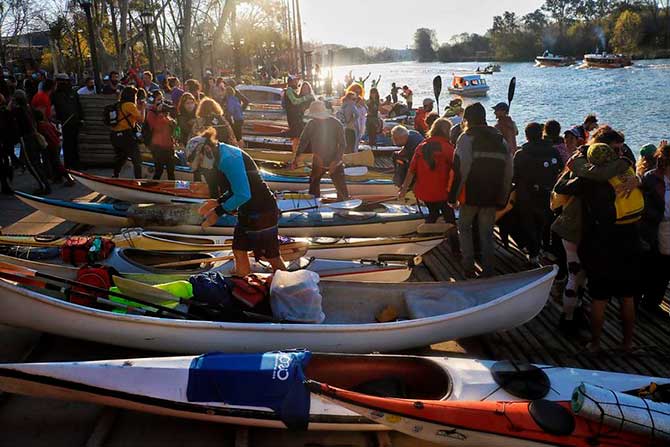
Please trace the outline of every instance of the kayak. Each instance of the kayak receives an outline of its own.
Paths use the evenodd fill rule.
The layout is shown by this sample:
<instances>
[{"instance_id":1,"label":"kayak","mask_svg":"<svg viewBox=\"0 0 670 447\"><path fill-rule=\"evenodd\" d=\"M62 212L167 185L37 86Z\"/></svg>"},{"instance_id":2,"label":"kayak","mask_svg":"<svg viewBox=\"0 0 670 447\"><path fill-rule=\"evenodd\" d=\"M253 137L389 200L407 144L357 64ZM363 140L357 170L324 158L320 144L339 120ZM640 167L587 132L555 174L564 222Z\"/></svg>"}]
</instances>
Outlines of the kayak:
<instances>
[{"instance_id":1,"label":"kayak","mask_svg":"<svg viewBox=\"0 0 670 447\"><path fill-rule=\"evenodd\" d=\"M479 335L518 326L535 317L546 304L556 271L553 266L521 273L480 280L457 282L403 282L389 287L387 283L324 281L319 283L325 320L322 324L246 323L173 319L121 314L71 303L57 297L42 288L26 287L9 280L0 280L0 323L64 336L134 348L177 353L230 352L262 352L270 350L289 349L298 346L313 350L352 353L385 352L415 348L449 340ZM397 321L378 323L375 317L385 308L398 314Z\"/></svg>"},{"instance_id":2,"label":"kayak","mask_svg":"<svg viewBox=\"0 0 670 447\"><path fill-rule=\"evenodd\" d=\"M189 395L188 390L199 384L197 370L202 363L217 361L222 374L235 367L242 393L259 384L254 380L258 370L243 367L242 361L256 359L257 366L263 358L272 360L283 353L268 353L251 356L212 354L201 356L107 360L79 362L21 363L0 365L0 390L10 393L46 398L83 402L175 417L258 427L285 428L277 413L266 405L250 407L249 403L223 403L214 401L205 403L192 401L198 396ZM376 389L377 394L406 399L411 401L430 398L448 403L518 401L518 397L498 385L493 375L501 363L463 358L371 354L367 355L326 354L313 353L302 371L304 378L331 384L336 387L351 390ZM627 374L569 368L540 366L550 386L546 399L553 401L568 401L574 388L582 381L598 382L611 389L622 391L645 387L651 382L667 383L669 379L663 379ZM378 417L364 417L313 392L309 396L308 430L378 431L389 430ZM456 439L450 439L445 431L445 439L461 445ZM520 382L532 382L528 378L522 377ZM513 441L508 446L522 445Z\"/></svg>"},{"instance_id":3,"label":"kayak","mask_svg":"<svg viewBox=\"0 0 670 447\"><path fill-rule=\"evenodd\" d=\"M231 275L234 269L234 262L232 258L232 251L229 246L228 250L205 253L148 251L135 248L114 248L107 258L99 263L112 267L125 276L134 279L154 278L150 282L161 283L187 279L192 275L212 271L222 272L226 275ZM283 254L286 258L288 270L292 271L304 269L316 272L323 279L350 281L377 281L400 282L405 281L411 276L411 269L407 264L379 262L374 260L364 261L320 259L301 257L285 250ZM76 279L78 268L62 260L59 248L17 247L10 247L0 251L0 261L71 279ZM272 270L266 263L252 262L252 272L257 273L272 273ZM162 267L159 265L179 262L192 262L187 265ZM225 258L215 262L205 263L212 258Z\"/></svg>"},{"instance_id":4,"label":"kayak","mask_svg":"<svg viewBox=\"0 0 670 447\"><path fill-rule=\"evenodd\" d=\"M292 151L292 142L291 138L280 136L270 136L248 135L244 135L243 140L248 147L257 148L264 148L272 150L288 151ZM388 152L399 151L402 147L394 146L370 146L366 144L359 144L359 151L364 151L371 150L375 153L380 152Z\"/></svg>"},{"instance_id":5,"label":"kayak","mask_svg":"<svg viewBox=\"0 0 670 447\"><path fill-rule=\"evenodd\" d=\"M348 192L351 195L359 196L368 195L379 195L392 196L397 195L398 189L391 179L387 178L382 174L383 178L379 178L367 179L356 176L346 176ZM306 191L309 187L309 177L305 175L298 176L292 175L282 175L261 169L261 177L272 191ZM175 171L175 178L179 181L193 181L194 177L193 171L190 167L182 166L176 166ZM144 178L153 176L154 164L151 162L142 162ZM333 184L331 178L325 177L321 181L321 188L332 188Z\"/></svg>"},{"instance_id":6,"label":"kayak","mask_svg":"<svg viewBox=\"0 0 670 447\"><path fill-rule=\"evenodd\" d=\"M294 159L294 154L289 151L277 151L254 148L245 148L244 151L256 161L265 162L289 163ZM375 167L374 153L368 150L366 151L360 151L356 153L346 154L343 155L343 161L346 165L355 166L362 166ZM304 154L299 157L300 163L311 163L312 154Z\"/></svg>"},{"instance_id":7,"label":"kayak","mask_svg":"<svg viewBox=\"0 0 670 447\"><path fill-rule=\"evenodd\" d=\"M194 234L232 235L237 219L230 215L221 216L215 226L204 228L200 225L202 218L197 212L200 204L134 205L126 203L102 203L74 202L35 196L18 191L14 194L23 202L36 209L73 222L117 228L142 227L149 230ZM359 212L347 210L314 210L283 212L279 220L280 234L292 237L356 237L367 238L382 235L392 237L412 234L424 222L424 217L417 207L398 205L385 205L385 212Z\"/></svg>"},{"instance_id":8,"label":"kayak","mask_svg":"<svg viewBox=\"0 0 670 447\"><path fill-rule=\"evenodd\" d=\"M284 256L284 250L307 249L305 256L323 259L376 259L384 255L403 255L422 256L443 241L443 236L422 236L363 238L329 238L325 237L305 238L296 238L282 242L281 247ZM139 229L127 229L118 234L99 235L112 239L117 248L134 248L146 250L196 252L208 252L232 249L232 236L188 235ZM66 242L67 237L44 235L0 235L0 245L44 247L60 247Z\"/></svg>"},{"instance_id":9,"label":"kayak","mask_svg":"<svg viewBox=\"0 0 670 447\"><path fill-rule=\"evenodd\" d=\"M619 428L608 427L597 421L592 421L572 413L569 398L558 401L543 399L527 401L488 400L483 402L475 400L449 401L428 398L412 399L383 397L348 390L313 381L308 384L310 391L326 397L337 404L398 431L437 444L450 445L500 447L515 446L630 447L667 445L667 440L656 439ZM624 386L631 390L631 384L620 383L619 387ZM573 388L580 383L572 381ZM646 378L647 384L651 383L651 378ZM656 427L659 432L664 430L660 427Z\"/></svg>"}]
</instances>

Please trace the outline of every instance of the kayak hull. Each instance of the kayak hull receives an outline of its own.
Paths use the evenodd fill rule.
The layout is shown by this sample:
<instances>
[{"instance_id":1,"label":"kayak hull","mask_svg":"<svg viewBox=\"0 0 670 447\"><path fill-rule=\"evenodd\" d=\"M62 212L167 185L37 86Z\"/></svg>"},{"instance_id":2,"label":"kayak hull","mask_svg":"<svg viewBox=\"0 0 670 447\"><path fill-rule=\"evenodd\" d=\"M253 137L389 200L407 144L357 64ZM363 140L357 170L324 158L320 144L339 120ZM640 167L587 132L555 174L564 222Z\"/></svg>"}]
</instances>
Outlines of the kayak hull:
<instances>
[{"instance_id":1,"label":"kayak hull","mask_svg":"<svg viewBox=\"0 0 670 447\"><path fill-rule=\"evenodd\" d=\"M242 323L168 319L136 315L123 315L70 303L6 281L0 281L0 323L70 337L134 348L176 353L229 352L256 352L303 347L314 350L357 353L394 351L424 346L447 340L483 334L520 325L536 316L546 303L555 273L552 267L518 274L502 276L498 278L458 283L441 282L431 283L398 283L391 288L385 283L322 281L323 309L327 319L321 324ZM390 305L407 319L386 323L375 323L375 315ZM421 310L421 298L428 294L434 297L437 307Z\"/></svg>"},{"instance_id":2,"label":"kayak hull","mask_svg":"<svg viewBox=\"0 0 670 447\"><path fill-rule=\"evenodd\" d=\"M285 428L273 412L266 408L239 407L214 402L204 404L189 402L185 395L188 379L188 369L194 357L183 357L109 360L93 362L81 362L10 364L0 365L0 391L46 398L84 402L177 417L257 427ZM448 402L471 401L519 400L496 386L489 371L494 362L461 358L370 355L313 354L311 362L322 361L326 370L335 364L341 365L350 362L368 365L365 369L356 368L354 374L360 374L369 371L381 371L384 363L410 363L410 375L430 368L436 379L446 376L452 392L445 391L443 400ZM661 384L668 380L641 376L566 368L550 368L546 370L552 384L552 390L547 399L558 401L569 399L573 388L581 381L597 381L607 383L609 387L620 391L648 385L651 380ZM355 431L372 430L379 431L390 429L373 418L365 418L339 405L312 393L311 397L309 430L348 430ZM322 374L308 366L306 372L308 378L319 379Z\"/></svg>"}]
</instances>

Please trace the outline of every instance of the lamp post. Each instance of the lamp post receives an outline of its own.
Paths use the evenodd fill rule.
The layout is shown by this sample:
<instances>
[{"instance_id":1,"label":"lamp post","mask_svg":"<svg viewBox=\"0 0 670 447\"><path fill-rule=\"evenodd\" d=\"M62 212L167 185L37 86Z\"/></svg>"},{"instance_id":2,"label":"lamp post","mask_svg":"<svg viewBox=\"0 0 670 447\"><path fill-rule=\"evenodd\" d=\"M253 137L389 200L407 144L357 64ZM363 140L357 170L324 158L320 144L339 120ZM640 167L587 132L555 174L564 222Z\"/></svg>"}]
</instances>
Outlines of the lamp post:
<instances>
[{"instance_id":1,"label":"lamp post","mask_svg":"<svg viewBox=\"0 0 670 447\"><path fill-rule=\"evenodd\" d=\"M148 10L144 10L140 15L141 22L144 27L147 47L147 54L149 61L149 67L151 72L155 77L155 69L152 44L151 35L151 28L153 24L154 18L152 12Z\"/></svg>"},{"instance_id":2,"label":"lamp post","mask_svg":"<svg viewBox=\"0 0 670 447\"><path fill-rule=\"evenodd\" d=\"M210 36L207 41L207 46L209 47L210 57L210 69L211 69L214 76L216 75L216 71L214 61L214 41Z\"/></svg>"},{"instance_id":3,"label":"lamp post","mask_svg":"<svg viewBox=\"0 0 670 447\"><path fill-rule=\"evenodd\" d=\"M100 71L98 65L97 53L94 35L93 32L93 22L91 12L92 2L89 0L78 0L80 6L84 11L86 17L88 30L89 46L91 56L93 75L96 87L96 91L101 91L102 87L100 77Z\"/></svg>"},{"instance_id":4,"label":"lamp post","mask_svg":"<svg viewBox=\"0 0 670 447\"><path fill-rule=\"evenodd\" d=\"M204 81L204 77L205 72L204 68L203 51L203 39L204 37L202 33L197 33L195 37L197 38L198 44L199 53L200 71L201 76L200 77L201 82Z\"/></svg>"},{"instance_id":5,"label":"lamp post","mask_svg":"<svg viewBox=\"0 0 670 447\"><path fill-rule=\"evenodd\" d=\"M186 69L184 45L183 41L184 39L185 27L182 23L177 26L177 31L180 42L180 67L182 80L185 81L186 73Z\"/></svg>"},{"instance_id":6,"label":"lamp post","mask_svg":"<svg viewBox=\"0 0 670 447\"><path fill-rule=\"evenodd\" d=\"M237 41L235 41L234 46L235 73L237 81L241 80L241 71L240 54L241 50L245 43L244 38L241 38Z\"/></svg>"}]
</instances>

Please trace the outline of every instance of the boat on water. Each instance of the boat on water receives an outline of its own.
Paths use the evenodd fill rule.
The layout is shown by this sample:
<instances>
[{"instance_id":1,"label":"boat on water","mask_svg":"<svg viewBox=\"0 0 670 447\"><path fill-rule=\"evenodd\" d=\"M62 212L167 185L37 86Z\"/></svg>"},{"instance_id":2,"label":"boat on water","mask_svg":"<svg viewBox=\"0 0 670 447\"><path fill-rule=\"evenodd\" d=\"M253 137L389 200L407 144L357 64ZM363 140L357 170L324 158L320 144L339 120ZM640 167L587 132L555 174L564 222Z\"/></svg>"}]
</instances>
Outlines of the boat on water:
<instances>
[{"instance_id":1,"label":"boat on water","mask_svg":"<svg viewBox=\"0 0 670 447\"><path fill-rule=\"evenodd\" d=\"M632 59L628 56L620 54L615 54L603 52L598 54L598 53L584 55L584 66L591 68L621 68L634 65Z\"/></svg>"},{"instance_id":2,"label":"boat on water","mask_svg":"<svg viewBox=\"0 0 670 447\"><path fill-rule=\"evenodd\" d=\"M108 360L80 362L20 363L0 365L0 390L11 393L46 398L83 402L175 417L258 427L285 428L272 403L242 402L219 401L220 395L206 392L210 387L204 388L204 396L195 396L195 389L203 390L198 370L212 371L211 378L217 377L239 385L242 394L258 389L259 364L271 364L266 374L271 375L280 356L284 366L300 366L291 379L307 379L327 383L333 387L412 402L430 400L455 405L461 402L511 402L528 401L526 396L519 397L518 388L548 389L544 399L553 402L569 401L574 388L582 382L592 382L620 392L642 388L653 382L666 385L668 379L581 369L537 365L540 373L529 374L533 366L463 358L368 354L364 355L314 353L309 357L291 352L245 355L208 354L201 356ZM378 410L365 417L315 393L311 393L305 403L309 403L308 430L384 431L390 429ZM465 445L448 434L457 432L442 431L444 441ZM507 446L527 445L513 439ZM302 395L302 389L295 383L298 392ZM510 370L510 366L518 368L518 372ZM210 400L199 403L198 398ZM398 420L389 416L389 422Z\"/></svg>"},{"instance_id":3,"label":"boat on water","mask_svg":"<svg viewBox=\"0 0 670 447\"><path fill-rule=\"evenodd\" d=\"M306 249L304 256L325 259L351 260L356 259L378 259L393 256L422 256L445 240L442 235L430 236L385 237L367 238L353 238L349 237L337 238L328 237L296 238L281 241L282 255ZM175 233L145 230L138 228L124 230L117 234L98 235L111 239L117 248L133 248L144 250L191 252L212 252L232 249L232 236L200 235L187 235ZM69 238L45 235L0 235L0 244L7 246L62 247Z\"/></svg>"},{"instance_id":4,"label":"boat on water","mask_svg":"<svg viewBox=\"0 0 670 447\"><path fill-rule=\"evenodd\" d=\"M226 250L204 253L144 250L135 248L117 248L113 249L107 258L99 261L99 263L113 268L126 277L144 282L161 283L188 279L191 275L208 272L220 272L227 276L233 275L234 267L231 247ZM304 253L304 249L297 252L286 249L281 251L289 271L308 270L316 272L322 279L349 281L402 282L410 278L411 270L408 264L380 262L376 260L338 260L302 257L300 251ZM70 279L75 279L79 268L62 259L59 248L51 247L31 247L0 247L0 262L16 265ZM270 266L264 262L252 262L252 273L272 273ZM168 266L185 262L187 265Z\"/></svg>"},{"instance_id":5,"label":"boat on water","mask_svg":"<svg viewBox=\"0 0 670 447\"><path fill-rule=\"evenodd\" d=\"M535 317L545 305L557 270L553 266L520 273L473 281L455 282L408 282L395 284L362 282L321 281L319 285L325 319L323 323L229 322L163 318L141 315L122 314L72 303L54 291L30 284L25 286L10 279L0 279L0 323L70 337L134 348L177 353L230 352L264 352L269 350L288 349L298 346L317 351L357 353L398 351L515 327ZM392 309L398 314L395 321L379 323L376 318L384 309Z\"/></svg>"},{"instance_id":6,"label":"boat on water","mask_svg":"<svg viewBox=\"0 0 670 447\"><path fill-rule=\"evenodd\" d=\"M353 391L312 381L308 383L309 389L354 412L405 434L437 444L450 445L499 447L518 446L625 447L658 446L666 445L670 436L670 423L667 416L670 406L665 404L665 420L658 414L656 426L653 420L648 428L650 435L640 433L643 423L649 419L645 413L655 403L635 397L629 397L640 401L641 410L637 416L623 413L630 413L623 403L617 409L622 421L617 425L597 417L590 418L574 412L574 391L572 396L558 400L539 398L512 401L504 399L450 401L441 399L409 399L381 396L370 393ZM624 401L628 395L619 392L622 385L633 394L636 390L621 382L617 391ZM605 414L603 407L611 404L595 401L594 405ZM573 388L584 386L576 376L577 381L571 383Z\"/></svg>"},{"instance_id":7,"label":"boat on water","mask_svg":"<svg viewBox=\"0 0 670 447\"><path fill-rule=\"evenodd\" d=\"M468 75L454 75L451 83L448 88L448 90L451 94L468 97L478 97L487 96L489 89L489 87L485 79L479 74L470 74Z\"/></svg>"},{"instance_id":8,"label":"boat on water","mask_svg":"<svg viewBox=\"0 0 670 447\"><path fill-rule=\"evenodd\" d=\"M537 56L535 59L536 65L542 67L564 67L572 65L575 63L575 58L567 56L556 55L548 51L545 51L542 56Z\"/></svg>"},{"instance_id":9,"label":"boat on water","mask_svg":"<svg viewBox=\"0 0 670 447\"><path fill-rule=\"evenodd\" d=\"M194 234L233 235L237 217L229 215L221 216L215 225L207 228L201 227L202 217L198 213L199 203L157 205L153 204L105 203L74 202L34 196L18 191L14 194L23 202L36 209L73 222L116 228L142 227L149 230ZM282 235L293 237L359 237L364 238L384 236L393 237L413 234L424 221L426 211L413 206L384 204L384 212L361 212L349 210L325 210L283 211L279 221L279 230Z\"/></svg>"},{"instance_id":10,"label":"boat on water","mask_svg":"<svg viewBox=\"0 0 670 447\"><path fill-rule=\"evenodd\" d=\"M355 196L375 195L382 196L392 196L397 195L398 189L388 175L376 173L372 171L365 171L364 175L346 175L347 185L349 194ZM261 169L261 175L266 184L274 191L289 191L298 192L307 191L309 187L309 178L303 170L300 176L296 176L294 172L285 172L281 174L263 169ZM192 181L194 177L193 171L190 167L182 166L176 166L175 171L175 178L180 181ZM154 169L154 162L142 162L143 171L144 177L152 177ZM321 179L321 189L333 188L333 184L331 178L325 177Z\"/></svg>"}]
</instances>

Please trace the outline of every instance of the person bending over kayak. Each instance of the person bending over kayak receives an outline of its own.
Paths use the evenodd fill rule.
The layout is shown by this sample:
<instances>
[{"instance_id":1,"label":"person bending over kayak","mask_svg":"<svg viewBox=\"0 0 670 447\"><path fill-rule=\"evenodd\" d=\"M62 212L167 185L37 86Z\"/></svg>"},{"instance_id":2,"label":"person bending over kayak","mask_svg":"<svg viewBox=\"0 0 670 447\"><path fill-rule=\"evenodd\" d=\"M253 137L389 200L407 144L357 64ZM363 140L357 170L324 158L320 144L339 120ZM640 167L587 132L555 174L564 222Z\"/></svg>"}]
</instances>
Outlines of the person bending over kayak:
<instances>
[{"instance_id":1,"label":"person bending over kayak","mask_svg":"<svg viewBox=\"0 0 670 447\"><path fill-rule=\"evenodd\" d=\"M343 155L346 146L344 128L340 121L328 112L323 101L315 101L310 106L306 114L312 118L305 127L300 137L300 142L291 166L296 166L296 157L311 150L313 154L313 161L310 179L309 193L316 197L320 197L320 182L324 174L328 172L336 189L338 200L345 200L349 197L344 172Z\"/></svg>"},{"instance_id":2,"label":"person bending over kayak","mask_svg":"<svg viewBox=\"0 0 670 447\"><path fill-rule=\"evenodd\" d=\"M252 272L247 252L253 251L256 258L266 258L274 270L285 270L286 267L280 255L278 235L278 222L279 212L274 195L263 180L255 163L248 154L239 148L219 142L218 147L214 152L216 171L213 181L222 195L217 199L209 200L200 207L199 213L206 218L202 224L204 228L214 225L222 214L237 214L237 223L234 230L233 241L233 252L235 264L235 275L246 276ZM215 130L211 129L205 134L214 144Z\"/></svg>"}]
</instances>

